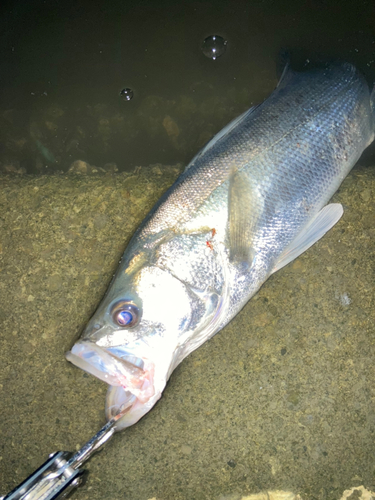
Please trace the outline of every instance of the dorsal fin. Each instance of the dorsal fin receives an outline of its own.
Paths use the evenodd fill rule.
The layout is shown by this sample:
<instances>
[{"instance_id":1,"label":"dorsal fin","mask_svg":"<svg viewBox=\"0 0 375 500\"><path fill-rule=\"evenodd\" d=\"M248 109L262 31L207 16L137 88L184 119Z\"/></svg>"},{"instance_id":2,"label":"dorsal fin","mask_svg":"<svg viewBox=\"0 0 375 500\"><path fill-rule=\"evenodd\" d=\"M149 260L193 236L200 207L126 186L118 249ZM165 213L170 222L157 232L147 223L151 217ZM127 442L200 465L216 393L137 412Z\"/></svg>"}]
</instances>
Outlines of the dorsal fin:
<instances>
[{"instance_id":1,"label":"dorsal fin","mask_svg":"<svg viewBox=\"0 0 375 500\"><path fill-rule=\"evenodd\" d=\"M277 72L279 79L278 83L276 88L284 87L289 79L293 74L290 65L290 53L286 50L282 50L278 57Z\"/></svg>"},{"instance_id":2,"label":"dorsal fin","mask_svg":"<svg viewBox=\"0 0 375 500\"><path fill-rule=\"evenodd\" d=\"M199 158L210 149L221 139L227 135L237 125L246 117L253 112L258 105L256 105L247 110L237 117L235 118L221 130L211 139L206 143L203 147L194 157L184 170L187 171L196 161Z\"/></svg>"}]
</instances>

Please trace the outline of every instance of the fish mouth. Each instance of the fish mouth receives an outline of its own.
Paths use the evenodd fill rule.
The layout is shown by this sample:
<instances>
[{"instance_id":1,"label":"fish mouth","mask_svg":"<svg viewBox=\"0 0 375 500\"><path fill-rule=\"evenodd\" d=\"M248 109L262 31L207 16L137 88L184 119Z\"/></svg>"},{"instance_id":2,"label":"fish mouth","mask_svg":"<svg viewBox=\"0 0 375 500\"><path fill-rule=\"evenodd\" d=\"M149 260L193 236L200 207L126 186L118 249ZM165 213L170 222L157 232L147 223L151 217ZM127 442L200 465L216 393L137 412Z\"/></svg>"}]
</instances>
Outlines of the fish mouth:
<instances>
[{"instance_id":1,"label":"fish mouth","mask_svg":"<svg viewBox=\"0 0 375 500\"><path fill-rule=\"evenodd\" d=\"M114 347L106 348L99 346L92 341L78 341L70 351L66 353L66 359L76 366L91 374L110 385L107 395L106 404L106 416L108 420L116 415L123 407L128 406L128 412L119 421L116 427L121 428L133 424L131 420L124 418L133 410L140 414L140 407L148 407L155 396L155 392L153 380L154 376L154 364L146 359L138 357L120 347Z\"/></svg>"}]
</instances>

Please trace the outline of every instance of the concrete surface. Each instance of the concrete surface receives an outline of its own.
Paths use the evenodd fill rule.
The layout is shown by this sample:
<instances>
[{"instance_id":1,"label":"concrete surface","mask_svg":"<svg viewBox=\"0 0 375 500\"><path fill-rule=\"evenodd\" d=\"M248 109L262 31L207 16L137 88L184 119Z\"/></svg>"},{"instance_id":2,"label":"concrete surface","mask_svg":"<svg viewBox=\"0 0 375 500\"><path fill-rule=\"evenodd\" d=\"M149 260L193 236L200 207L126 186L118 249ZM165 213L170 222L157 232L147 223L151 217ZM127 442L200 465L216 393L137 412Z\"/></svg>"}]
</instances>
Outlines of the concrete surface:
<instances>
[{"instance_id":1,"label":"concrete surface","mask_svg":"<svg viewBox=\"0 0 375 500\"><path fill-rule=\"evenodd\" d=\"M280 496L265 492L260 498L338 499L347 490L345 498L372 498L375 480L375 403L374 252L375 170L356 167L333 200L344 203L344 217L321 241L294 262L271 277L231 324L190 356L175 370L160 402L138 424L116 435L110 443L86 465L90 472L87 483L75 495L76 500L204 500L237 500L260 492L281 490ZM76 450L104 424L105 384L66 362L64 354L72 345L102 297L128 239L152 205L175 178L182 167L149 166L128 174L0 177L0 494L5 494L57 449ZM366 489L350 490L362 484Z\"/></svg>"}]
</instances>

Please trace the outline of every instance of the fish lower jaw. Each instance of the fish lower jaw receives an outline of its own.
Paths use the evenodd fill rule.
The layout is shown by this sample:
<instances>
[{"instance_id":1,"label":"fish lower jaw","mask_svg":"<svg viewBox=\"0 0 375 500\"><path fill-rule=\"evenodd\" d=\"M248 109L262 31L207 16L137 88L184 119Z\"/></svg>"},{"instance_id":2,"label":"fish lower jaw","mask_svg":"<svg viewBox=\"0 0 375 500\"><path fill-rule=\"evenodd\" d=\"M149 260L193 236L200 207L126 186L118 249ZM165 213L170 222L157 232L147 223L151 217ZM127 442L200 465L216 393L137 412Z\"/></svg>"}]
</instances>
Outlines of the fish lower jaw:
<instances>
[{"instance_id":1,"label":"fish lower jaw","mask_svg":"<svg viewBox=\"0 0 375 500\"><path fill-rule=\"evenodd\" d=\"M130 409L116 422L116 431L119 431L134 424L150 411L157 401L160 399L162 391L155 392L153 396L146 401L142 401L136 397L136 396L120 386L110 386L108 389L106 399L106 418L109 420L118 414L121 410L123 408L128 405Z\"/></svg>"},{"instance_id":2,"label":"fish lower jaw","mask_svg":"<svg viewBox=\"0 0 375 500\"><path fill-rule=\"evenodd\" d=\"M98 346L94 343L89 341L80 341L73 346L72 350L66 353L67 360L78 367L91 374L110 385L111 393L111 402L107 404L107 416L110 418L116 415L122 406L126 405L129 406L129 411L137 404L145 405L154 396L155 392L153 381L154 377L154 364L145 359L138 358L133 355L122 352L120 356L115 354L109 349Z\"/></svg>"}]
</instances>

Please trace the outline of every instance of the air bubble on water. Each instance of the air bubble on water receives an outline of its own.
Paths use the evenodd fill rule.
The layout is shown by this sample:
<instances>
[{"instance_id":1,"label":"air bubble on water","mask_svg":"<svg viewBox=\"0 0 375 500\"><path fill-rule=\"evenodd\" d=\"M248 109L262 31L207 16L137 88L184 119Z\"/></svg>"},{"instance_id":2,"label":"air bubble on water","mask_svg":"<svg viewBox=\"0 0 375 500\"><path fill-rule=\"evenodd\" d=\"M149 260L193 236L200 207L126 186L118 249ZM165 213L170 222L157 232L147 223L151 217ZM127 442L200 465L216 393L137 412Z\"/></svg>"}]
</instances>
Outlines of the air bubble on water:
<instances>
[{"instance_id":1,"label":"air bubble on water","mask_svg":"<svg viewBox=\"0 0 375 500\"><path fill-rule=\"evenodd\" d=\"M202 51L205 56L213 60L215 60L219 57L225 53L227 45L227 41L222 37L218 35L213 35L207 37L203 42L201 46Z\"/></svg>"},{"instance_id":2,"label":"air bubble on water","mask_svg":"<svg viewBox=\"0 0 375 500\"><path fill-rule=\"evenodd\" d=\"M134 93L132 89L128 88L125 88L120 91L120 95L124 100L129 101L133 98Z\"/></svg>"}]
</instances>

